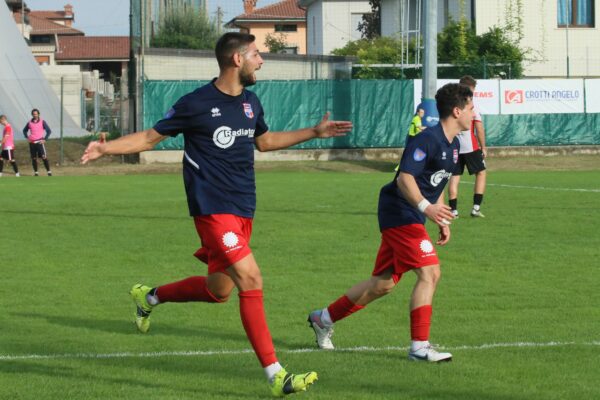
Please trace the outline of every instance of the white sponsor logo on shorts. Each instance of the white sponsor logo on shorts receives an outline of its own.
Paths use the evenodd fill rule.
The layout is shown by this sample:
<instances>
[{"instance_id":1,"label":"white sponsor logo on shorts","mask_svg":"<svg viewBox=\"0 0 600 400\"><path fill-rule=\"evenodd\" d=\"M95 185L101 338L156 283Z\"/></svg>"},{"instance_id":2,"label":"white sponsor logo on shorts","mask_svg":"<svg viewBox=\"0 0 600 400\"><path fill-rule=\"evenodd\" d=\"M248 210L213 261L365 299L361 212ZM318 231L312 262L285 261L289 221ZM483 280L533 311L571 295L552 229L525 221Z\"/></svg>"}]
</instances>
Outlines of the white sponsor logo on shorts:
<instances>
[{"instance_id":1,"label":"white sponsor logo on shorts","mask_svg":"<svg viewBox=\"0 0 600 400\"><path fill-rule=\"evenodd\" d=\"M230 232L227 232L223 235L222 240L223 243L226 247L231 248L235 247L239 242L239 240L237 236L234 232L228 231Z\"/></svg>"},{"instance_id":2,"label":"white sponsor logo on shorts","mask_svg":"<svg viewBox=\"0 0 600 400\"><path fill-rule=\"evenodd\" d=\"M422 240L420 244L420 249L425 253L432 253L434 249L433 245L432 244L429 240Z\"/></svg>"}]
</instances>

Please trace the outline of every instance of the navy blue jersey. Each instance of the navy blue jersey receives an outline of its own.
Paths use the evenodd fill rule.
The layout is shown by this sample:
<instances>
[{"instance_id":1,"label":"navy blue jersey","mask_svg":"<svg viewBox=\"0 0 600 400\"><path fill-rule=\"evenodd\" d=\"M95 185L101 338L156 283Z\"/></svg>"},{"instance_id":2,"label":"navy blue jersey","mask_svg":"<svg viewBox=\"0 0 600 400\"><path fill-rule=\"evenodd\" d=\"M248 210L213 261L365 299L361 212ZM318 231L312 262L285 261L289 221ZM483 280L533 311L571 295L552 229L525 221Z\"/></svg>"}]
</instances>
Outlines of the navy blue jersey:
<instances>
[{"instance_id":1,"label":"navy blue jersey","mask_svg":"<svg viewBox=\"0 0 600 400\"><path fill-rule=\"evenodd\" d=\"M268 131L262 106L256 95L252 92L245 90L238 96L230 96L218 90L213 81L182 97L153 128L162 135L176 136L179 132L184 134L184 143L183 175L190 215L231 214L244 217L253 218L256 205L255 177L254 168L254 138Z\"/></svg>"},{"instance_id":2,"label":"navy blue jersey","mask_svg":"<svg viewBox=\"0 0 600 400\"><path fill-rule=\"evenodd\" d=\"M445 136L441 124L423 130L408 142L401 159L399 170L393 181L385 185L380 191L378 215L380 230L393 227L417 223L424 224L427 217L405 199L397 185L396 180L401 171L414 176L418 187L423 196L432 203L436 203L443 191L445 186L457 166L459 150L459 142L456 138L450 143Z\"/></svg>"}]
</instances>

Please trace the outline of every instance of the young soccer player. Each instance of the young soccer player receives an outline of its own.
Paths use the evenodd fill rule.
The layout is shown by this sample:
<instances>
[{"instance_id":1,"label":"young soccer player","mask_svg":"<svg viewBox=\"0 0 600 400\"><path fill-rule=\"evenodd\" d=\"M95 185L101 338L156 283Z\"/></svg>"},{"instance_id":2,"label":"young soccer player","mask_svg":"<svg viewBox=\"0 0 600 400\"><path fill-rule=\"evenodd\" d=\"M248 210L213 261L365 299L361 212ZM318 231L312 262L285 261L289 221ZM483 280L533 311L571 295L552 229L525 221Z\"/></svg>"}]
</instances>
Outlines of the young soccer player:
<instances>
[{"instance_id":1,"label":"young soccer player","mask_svg":"<svg viewBox=\"0 0 600 400\"><path fill-rule=\"evenodd\" d=\"M194 254L198 259L208 264L208 275L190 277L181 281L153 287L137 284L130 291L137 308L136 324L141 333L149 330L151 313L158 304L170 302L197 302L220 303L227 301L234 287L238 288L240 314L247 336L264 370L274 396L281 396L306 390L317 378L316 371L296 375L286 372L278 361L266 321L263 303L263 288L261 272L249 246L255 209L254 147L261 151L282 149L310 139L340 136L351 130L352 124L347 121L330 121L328 112L316 126L289 132L270 132L265 122L262 105L255 94L245 89L256 82L256 73L264 62L255 45L253 35L238 33L227 33L218 40L215 51L220 70L219 76L210 83L182 97L153 128L104 143L91 142L82 158L83 164L107 154L124 154L149 150L168 136L184 135L183 174L189 209L203 246Z\"/></svg>"},{"instance_id":2,"label":"young soccer player","mask_svg":"<svg viewBox=\"0 0 600 400\"><path fill-rule=\"evenodd\" d=\"M409 353L409 359L435 362L451 360L452 354L438 352L431 345L429 341L433 296L441 274L438 256L424 225L427 218L439 226L438 246L446 244L450 238L449 224L453 217L450 208L443 203L443 190L458 162L459 144L456 135L470 125L473 113L472 92L468 87L457 84L447 84L438 90L436 98L440 121L437 126L428 128L410 140L402 155L400 167L393 180L381 189L379 198L378 217L382 238L371 278L351 287L345 294L326 307L309 313L308 320L316 336L317 345L323 349L333 349L332 337L334 324L360 310L373 301L391 292L404 273L412 270L418 277L411 296L410 307L411 345Z\"/></svg>"},{"instance_id":3,"label":"young soccer player","mask_svg":"<svg viewBox=\"0 0 600 400\"><path fill-rule=\"evenodd\" d=\"M479 109L475 105L473 120L468 130L463 131L457 137L460 143L460 147L459 162L457 168L448 185L448 192L449 204L456 219L459 215L457 207L458 203L458 191L460 180L466 166L470 175L475 174L475 180L473 200L473 205L470 216L483 218L484 214L480 211L484 196L487 174L485 160L487 154L485 140L485 132L481 116ZM459 82L474 91L477 83L473 77L466 75L461 78Z\"/></svg>"},{"instance_id":4,"label":"young soccer player","mask_svg":"<svg viewBox=\"0 0 600 400\"><path fill-rule=\"evenodd\" d=\"M14 171L16 177L19 177L20 175L16 161L14 157L14 135L12 127L8 122L6 115L0 115L0 124L4 126L2 139L0 149L1 147L0 162L0 178L3 174L4 162L5 160L10 162Z\"/></svg>"}]
</instances>

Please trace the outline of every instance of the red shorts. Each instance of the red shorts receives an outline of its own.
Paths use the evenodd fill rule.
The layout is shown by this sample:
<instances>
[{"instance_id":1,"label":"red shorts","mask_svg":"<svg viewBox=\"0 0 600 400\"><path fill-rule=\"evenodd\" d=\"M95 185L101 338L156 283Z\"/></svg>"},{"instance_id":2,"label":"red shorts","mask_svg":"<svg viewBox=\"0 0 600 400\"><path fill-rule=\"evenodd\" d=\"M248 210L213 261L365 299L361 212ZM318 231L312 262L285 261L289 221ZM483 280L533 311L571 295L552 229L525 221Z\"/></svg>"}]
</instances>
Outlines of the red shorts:
<instances>
[{"instance_id":1,"label":"red shorts","mask_svg":"<svg viewBox=\"0 0 600 400\"><path fill-rule=\"evenodd\" d=\"M393 278L396 283L401 279L402 274L412 269L439 264L438 256L426 230L424 225L420 224L412 224L387 229L383 230L381 244L377 256L374 269L371 275L376 276L383 274L387 269L393 268Z\"/></svg>"},{"instance_id":2,"label":"red shorts","mask_svg":"<svg viewBox=\"0 0 600 400\"><path fill-rule=\"evenodd\" d=\"M252 253L249 245L252 229L252 225L253 219L241 217L230 214L212 214L214 215L195 216L194 219L195 226L202 243L202 247L194 253L197 258L208 265L208 273L223 272L234 263L242 259Z\"/></svg>"}]
</instances>

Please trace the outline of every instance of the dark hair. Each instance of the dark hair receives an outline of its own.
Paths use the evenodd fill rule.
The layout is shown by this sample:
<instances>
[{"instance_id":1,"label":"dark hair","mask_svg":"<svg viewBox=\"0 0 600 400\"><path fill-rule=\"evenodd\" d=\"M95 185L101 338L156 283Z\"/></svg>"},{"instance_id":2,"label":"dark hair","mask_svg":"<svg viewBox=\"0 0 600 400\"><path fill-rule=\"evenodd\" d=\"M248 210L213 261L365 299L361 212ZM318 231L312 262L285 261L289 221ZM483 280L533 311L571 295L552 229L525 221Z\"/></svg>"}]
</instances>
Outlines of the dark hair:
<instances>
[{"instance_id":1,"label":"dark hair","mask_svg":"<svg viewBox=\"0 0 600 400\"><path fill-rule=\"evenodd\" d=\"M470 87L474 87L477 85L477 81L471 76L470 75L466 75L462 77L461 77L459 81L459 84L465 85Z\"/></svg>"},{"instance_id":2,"label":"dark hair","mask_svg":"<svg viewBox=\"0 0 600 400\"><path fill-rule=\"evenodd\" d=\"M232 59L233 54L237 52L243 52L249 45L255 41L255 36L250 34L234 32L228 32L221 36L217 42L215 49L215 54L220 68L231 66L233 64Z\"/></svg>"},{"instance_id":3,"label":"dark hair","mask_svg":"<svg viewBox=\"0 0 600 400\"><path fill-rule=\"evenodd\" d=\"M463 109L469 101L473 97L473 93L469 87L461 84L449 83L440 88L435 95L436 103L440 119L448 118L452 113L453 109L456 107Z\"/></svg>"},{"instance_id":4,"label":"dark hair","mask_svg":"<svg viewBox=\"0 0 600 400\"><path fill-rule=\"evenodd\" d=\"M0 120L8 118L5 116L7 115L2 115L4 114L0 115Z\"/></svg>"},{"instance_id":5,"label":"dark hair","mask_svg":"<svg viewBox=\"0 0 600 400\"><path fill-rule=\"evenodd\" d=\"M31 110L31 114L34 114L32 113L37 112L39 116L40 112L37 108L35 108Z\"/></svg>"}]
</instances>

